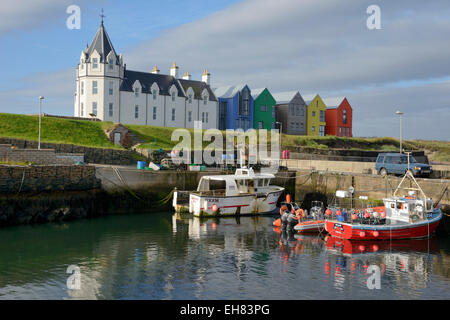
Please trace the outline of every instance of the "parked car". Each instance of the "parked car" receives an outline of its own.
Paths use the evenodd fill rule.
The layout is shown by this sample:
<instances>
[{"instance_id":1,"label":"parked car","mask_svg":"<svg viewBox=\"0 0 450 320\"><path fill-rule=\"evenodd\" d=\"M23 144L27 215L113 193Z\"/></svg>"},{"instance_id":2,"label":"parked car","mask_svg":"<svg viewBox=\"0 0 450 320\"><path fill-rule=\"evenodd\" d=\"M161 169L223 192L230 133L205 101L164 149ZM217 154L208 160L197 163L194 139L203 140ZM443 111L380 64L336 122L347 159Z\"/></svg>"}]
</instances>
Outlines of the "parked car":
<instances>
[{"instance_id":1,"label":"parked car","mask_svg":"<svg viewBox=\"0 0 450 320\"><path fill-rule=\"evenodd\" d=\"M397 174L401 175L406 173L408 166L408 156L404 154L398 153L380 153L377 158L375 168L378 174L384 176L388 174ZM428 176L431 174L432 168L429 164L419 163L413 156L409 155L410 169L414 176Z\"/></svg>"}]
</instances>

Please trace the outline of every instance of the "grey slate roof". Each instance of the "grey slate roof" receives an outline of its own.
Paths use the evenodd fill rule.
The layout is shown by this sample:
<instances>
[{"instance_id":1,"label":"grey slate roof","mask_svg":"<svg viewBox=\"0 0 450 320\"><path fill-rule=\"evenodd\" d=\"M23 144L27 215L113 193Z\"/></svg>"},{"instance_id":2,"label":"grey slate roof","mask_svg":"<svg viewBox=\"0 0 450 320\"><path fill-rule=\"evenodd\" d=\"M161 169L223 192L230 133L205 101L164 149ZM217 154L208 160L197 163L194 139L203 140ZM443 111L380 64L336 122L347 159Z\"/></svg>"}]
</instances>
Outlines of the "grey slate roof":
<instances>
[{"instance_id":1,"label":"grey slate roof","mask_svg":"<svg viewBox=\"0 0 450 320\"><path fill-rule=\"evenodd\" d=\"M124 79L120 87L120 91L133 91L133 84L138 79L142 87L142 93L151 93L151 86L156 82L159 88L160 94L165 95L169 95L169 90L172 85L175 85L177 89L179 97L185 97L184 92L176 78L172 76L168 75L157 74L127 70L125 70L124 75Z\"/></svg>"},{"instance_id":2,"label":"grey slate roof","mask_svg":"<svg viewBox=\"0 0 450 320\"><path fill-rule=\"evenodd\" d=\"M197 99L201 100L201 94L205 88L206 89L207 89L209 96L209 100L212 101L217 101L217 99L214 93L210 87L209 85L202 81L188 80L182 79L178 79L184 90L187 91L189 87L193 87L192 88L194 92L195 99Z\"/></svg>"},{"instance_id":3,"label":"grey slate roof","mask_svg":"<svg viewBox=\"0 0 450 320\"><path fill-rule=\"evenodd\" d=\"M116 59L116 63L118 63L118 58L108 35L104 27L103 23L101 23L100 27L95 35L93 40L90 45L85 51L88 56L88 59L90 59L90 55L96 50L100 55L100 62L105 62L108 55L112 50Z\"/></svg>"}]
</instances>

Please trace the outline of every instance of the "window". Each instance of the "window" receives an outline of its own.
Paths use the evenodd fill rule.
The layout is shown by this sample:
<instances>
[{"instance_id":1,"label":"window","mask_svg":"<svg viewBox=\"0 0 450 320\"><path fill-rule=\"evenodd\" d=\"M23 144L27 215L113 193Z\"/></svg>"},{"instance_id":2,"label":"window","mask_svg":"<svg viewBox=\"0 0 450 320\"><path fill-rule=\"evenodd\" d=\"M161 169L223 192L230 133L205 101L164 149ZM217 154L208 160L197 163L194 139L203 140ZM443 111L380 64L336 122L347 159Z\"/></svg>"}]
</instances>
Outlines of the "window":
<instances>
[{"instance_id":1,"label":"window","mask_svg":"<svg viewBox=\"0 0 450 320\"><path fill-rule=\"evenodd\" d=\"M192 94L189 94L189 96L188 100L191 105L192 102Z\"/></svg>"},{"instance_id":2,"label":"window","mask_svg":"<svg viewBox=\"0 0 450 320\"><path fill-rule=\"evenodd\" d=\"M208 123L208 114L210 113L206 112L206 123Z\"/></svg>"},{"instance_id":3,"label":"window","mask_svg":"<svg viewBox=\"0 0 450 320\"><path fill-rule=\"evenodd\" d=\"M85 94L84 93L84 81L82 81L81 84L81 95Z\"/></svg>"},{"instance_id":4,"label":"window","mask_svg":"<svg viewBox=\"0 0 450 320\"><path fill-rule=\"evenodd\" d=\"M326 111L322 110L320 112L320 120L321 122L325 122L325 112Z\"/></svg>"},{"instance_id":5,"label":"window","mask_svg":"<svg viewBox=\"0 0 450 320\"><path fill-rule=\"evenodd\" d=\"M298 105L295 106L296 110L296 115L299 115L300 113L300 106Z\"/></svg>"},{"instance_id":6,"label":"window","mask_svg":"<svg viewBox=\"0 0 450 320\"><path fill-rule=\"evenodd\" d=\"M315 132L315 126L312 126L312 132Z\"/></svg>"},{"instance_id":7,"label":"window","mask_svg":"<svg viewBox=\"0 0 450 320\"><path fill-rule=\"evenodd\" d=\"M325 136L325 126L319 126L319 135L321 136Z\"/></svg>"},{"instance_id":8,"label":"window","mask_svg":"<svg viewBox=\"0 0 450 320\"><path fill-rule=\"evenodd\" d=\"M81 111L80 116L84 116L84 105L85 104L81 103Z\"/></svg>"},{"instance_id":9,"label":"window","mask_svg":"<svg viewBox=\"0 0 450 320\"><path fill-rule=\"evenodd\" d=\"M294 129L294 124L292 121L290 124L290 129Z\"/></svg>"},{"instance_id":10,"label":"window","mask_svg":"<svg viewBox=\"0 0 450 320\"><path fill-rule=\"evenodd\" d=\"M137 104L135 107L135 119L138 119L139 115L139 107Z\"/></svg>"},{"instance_id":11,"label":"window","mask_svg":"<svg viewBox=\"0 0 450 320\"><path fill-rule=\"evenodd\" d=\"M272 129L275 129L276 128L275 123L276 122L272 122Z\"/></svg>"},{"instance_id":12,"label":"window","mask_svg":"<svg viewBox=\"0 0 450 320\"><path fill-rule=\"evenodd\" d=\"M173 103L175 100L175 91L172 91L171 95Z\"/></svg>"},{"instance_id":13,"label":"window","mask_svg":"<svg viewBox=\"0 0 450 320\"><path fill-rule=\"evenodd\" d=\"M172 121L175 121L175 110L176 109L172 108Z\"/></svg>"},{"instance_id":14,"label":"window","mask_svg":"<svg viewBox=\"0 0 450 320\"><path fill-rule=\"evenodd\" d=\"M93 102L92 105L92 113L96 115L94 116L97 116L97 102Z\"/></svg>"},{"instance_id":15,"label":"window","mask_svg":"<svg viewBox=\"0 0 450 320\"><path fill-rule=\"evenodd\" d=\"M157 118L157 108L155 107L153 107L153 120L156 120Z\"/></svg>"},{"instance_id":16,"label":"window","mask_svg":"<svg viewBox=\"0 0 450 320\"><path fill-rule=\"evenodd\" d=\"M263 105L261 106L260 107L260 111L263 112L267 112L267 106Z\"/></svg>"},{"instance_id":17,"label":"window","mask_svg":"<svg viewBox=\"0 0 450 320\"><path fill-rule=\"evenodd\" d=\"M343 112L343 124L347 124L347 110L344 109Z\"/></svg>"},{"instance_id":18,"label":"window","mask_svg":"<svg viewBox=\"0 0 450 320\"><path fill-rule=\"evenodd\" d=\"M305 129L304 128L304 123L302 122L301 121L300 126L301 130Z\"/></svg>"},{"instance_id":19,"label":"window","mask_svg":"<svg viewBox=\"0 0 450 320\"><path fill-rule=\"evenodd\" d=\"M312 117L315 117L315 111L312 111Z\"/></svg>"},{"instance_id":20,"label":"window","mask_svg":"<svg viewBox=\"0 0 450 320\"><path fill-rule=\"evenodd\" d=\"M239 119L236 119L236 129L239 129L240 127L240 123Z\"/></svg>"},{"instance_id":21,"label":"window","mask_svg":"<svg viewBox=\"0 0 450 320\"><path fill-rule=\"evenodd\" d=\"M208 100L208 96L206 94L203 98L203 101L204 105L207 105Z\"/></svg>"},{"instance_id":22,"label":"window","mask_svg":"<svg viewBox=\"0 0 450 320\"><path fill-rule=\"evenodd\" d=\"M110 81L109 84L109 95L113 95L113 81Z\"/></svg>"},{"instance_id":23,"label":"window","mask_svg":"<svg viewBox=\"0 0 450 320\"><path fill-rule=\"evenodd\" d=\"M296 124L296 128L298 131L299 127L299 123L298 122L294 123Z\"/></svg>"},{"instance_id":24,"label":"window","mask_svg":"<svg viewBox=\"0 0 450 320\"><path fill-rule=\"evenodd\" d=\"M258 129L263 129L263 121L258 121Z\"/></svg>"},{"instance_id":25,"label":"window","mask_svg":"<svg viewBox=\"0 0 450 320\"><path fill-rule=\"evenodd\" d=\"M192 111L189 111L188 114L188 122L191 122L192 120Z\"/></svg>"},{"instance_id":26,"label":"window","mask_svg":"<svg viewBox=\"0 0 450 320\"><path fill-rule=\"evenodd\" d=\"M139 97L139 88L137 87L134 89L135 97Z\"/></svg>"},{"instance_id":27,"label":"window","mask_svg":"<svg viewBox=\"0 0 450 320\"><path fill-rule=\"evenodd\" d=\"M205 121L205 112L202 112L202 123L206 122Z\"/></svg>"},{"instance_id":28,"label":"window","mask_svg":"<svg viewBox=\"0 0 450 320\"><path fill-rule=\"evenodd\" d=\"M247 129L250 129L250 120L248 120L246 121L247 125Z\"/></svg>"},{"instance_id":29,"label":"window","mask_svg":"<svg viewBox=\"0 0 450 320\"><path fill-rule=\"evenodd\" d=\"M153 89L152 92L153 100L156 100L157 94L157 93L156 89Z\"/></svg>"},{"instance_id":30,"label":"window","mask_svg":"<svg viewBox=\"0 0 450 320\"><path fill-rule=\"evenodd\" d=\"M109 70L113 70L114 64L113 65L113 60L111 57L108 62L109 68Z\"/></svg>"},{"instance_id":31,"label":"window","mask_svg":"<svg viewBox=\"0 0 450 320\"><path fill-rule=\"evenodd\" d=\"M305 111L303 106L302 108L301 106L300 112L300 116L304 116L304 111Z\"/></svg>"},{"instance_id":32,"label":"window","mask_svg":"<svg viewBox=\"0 0 450 320\"><path fill-rule=\"evenodd\" d=\"M347 136L350 137L350 128L347 128Z\"/></svg>"},{"instance_id":33,"label":"window","mask_svg":"<svg viewBox=\"0 0 450 320\"><path fill-rule=\"evenodd\" d=\"M98 58L93 58L93 68L96 69L98 68Z\"/></svg>"},{"instance_id":34,"label":"window","mask_svg":"<svg viewBox=\"0 0 450 320\"><path fill-rule=\"evenodd\" d=\"M294 115L294 105L291 104L290 107L290 113L293 117Z\"/></svg>"},{"instance_id":35,"label":"window","mask_svg":"<svg viewBox=\"0 0 450 320\"><path fill-rule=\"evenodd\" d=\"M339 136L342 136L342 129L343 128L339 127Z\"/></svg>"},{"instance_id":36,"label":"window","mask_svg":"<svg viewBox=\"0 0 450 320\"><path fill-rule=\"evenodd\" d=\"M276 117L276 111L274 105L272 108L272 118L275 119Z\"/></svg>"},{"instance_id":37,"label":"window","mask_svg":"<svg viewBox=\"0 0 450 320\"><path fill-rule=\"evenodd\" d=\"M239 115L244 116L248 116L250 111L250 95L249 91L247 87L245 87L242 91L240 96L239 107Z\"/></svg>"},{"instance_id":38,"label":"window","mask_svg":"<svg viewBox=\"0 0 450 320\"><path fill-rule=\"evenodd\" d=\"M92 94L97 94L98 90L98 86L97 81L93 81L92 84Z\"/></svg>"},{"instance_id":39,"label":"window","mask_svg":"<svg viewBox=\"0 0 450 320\"><path fill-rule=\"evenodd\" d=\"M113 117L113 103L109 103L109 117Z\"/></svg>"}]
</instances>

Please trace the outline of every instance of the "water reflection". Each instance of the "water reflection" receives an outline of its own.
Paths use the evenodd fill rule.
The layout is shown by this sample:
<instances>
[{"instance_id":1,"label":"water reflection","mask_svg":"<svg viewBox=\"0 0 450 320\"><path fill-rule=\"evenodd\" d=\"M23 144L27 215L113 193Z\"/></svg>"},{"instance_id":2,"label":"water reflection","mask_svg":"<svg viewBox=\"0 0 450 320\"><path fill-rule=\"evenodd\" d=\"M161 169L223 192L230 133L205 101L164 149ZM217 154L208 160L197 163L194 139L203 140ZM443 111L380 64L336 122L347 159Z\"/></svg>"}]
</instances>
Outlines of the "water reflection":
<instances>
[{"instance_id":1,"label":"water reflection","mask_svg":"<svg viewBox=\"0 0 450 320\"><path fill-rule=\"evenodd\" d=\"M440 239L382 242L352 242L329 237L286 234L272 227L273 217L253 217L204 219L161 213L109 217L63 224L17 227L0 230L0 298L5 299L241 299L326 299L345 298L368 299L431 298L450 298L450 247L448 238ZM81 290L67 290L67 267L72 264L81 267ZM366 283L369 276L367 270L373 264L381 269L381 290L368 290Z\"/></svg>"}]
</instances>

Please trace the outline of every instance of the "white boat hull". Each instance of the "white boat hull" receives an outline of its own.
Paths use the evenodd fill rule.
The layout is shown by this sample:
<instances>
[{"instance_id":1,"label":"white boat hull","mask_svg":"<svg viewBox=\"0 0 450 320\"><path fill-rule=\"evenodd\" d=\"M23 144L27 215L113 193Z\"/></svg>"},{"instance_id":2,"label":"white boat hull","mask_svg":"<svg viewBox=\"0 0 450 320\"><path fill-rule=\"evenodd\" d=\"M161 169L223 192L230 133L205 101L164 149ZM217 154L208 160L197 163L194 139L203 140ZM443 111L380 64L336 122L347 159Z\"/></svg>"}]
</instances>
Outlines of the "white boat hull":
<instances>
[{"instance_id":1,"label":"white boat hull","mask_svg":"<svg viewBox=\"0 0 450 320\"><path fill-rule=\"evenodd\" d=\"M194 193L190 193L189 204L189 212L196 216L226 216L250 214L257 214L275 211L277 202L284 189L280 187L277 191L269 192L265 197L259 197L255 194L232 196L204 196ZM219 209L216 211L212 210L215 208ZM214 207L215 204L218 207Z\"/></svg>"}]
</instances>

